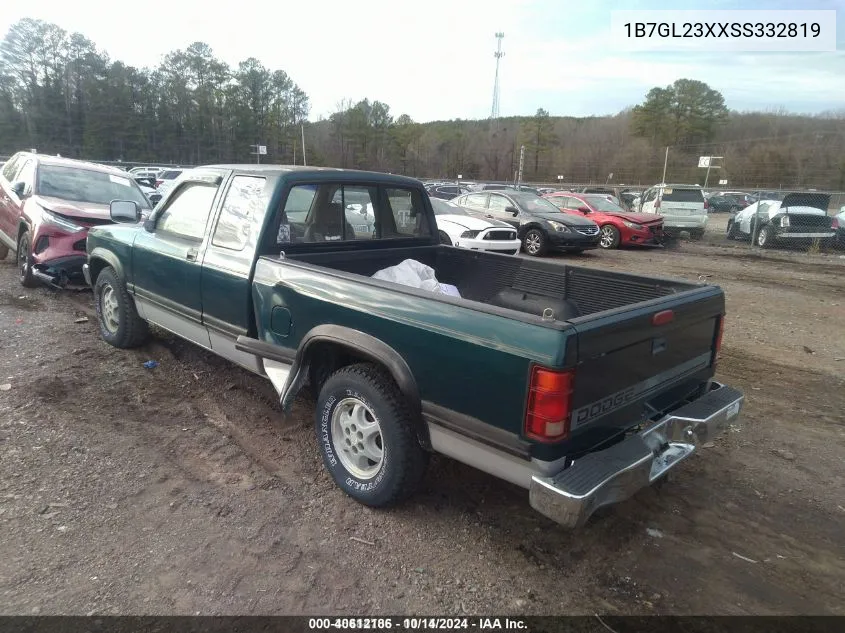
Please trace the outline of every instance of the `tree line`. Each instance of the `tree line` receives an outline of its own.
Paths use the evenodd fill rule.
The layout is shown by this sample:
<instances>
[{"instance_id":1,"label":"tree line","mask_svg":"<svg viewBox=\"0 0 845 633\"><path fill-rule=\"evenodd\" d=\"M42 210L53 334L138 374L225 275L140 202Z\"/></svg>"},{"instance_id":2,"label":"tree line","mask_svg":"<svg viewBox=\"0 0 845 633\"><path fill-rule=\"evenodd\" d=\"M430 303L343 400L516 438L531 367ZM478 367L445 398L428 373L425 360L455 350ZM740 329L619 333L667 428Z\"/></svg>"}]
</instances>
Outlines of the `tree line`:
<instances>
[{"instance_id":1,"label":"tree line","mask_svg":"<svg viewBox=\"0 0 845 633\"><path fill-rule=\"evenodd\" d=\"M666 146L670 147L666 180L703 183L704 173L696 167L700 155L721 156L710 182L725 178L734 186L845 188L845 112L834 112L812 117L778 111L743 113L728 110L721 94L700 81L682 79L669 86L652 88L641 104L609 117L553 117L543 108L531 116L418 123L405 113L397 116L381 101L341 99L330 116L309 122L309 98L284 70L266 68L258 59L248 58L233 68L216 58L209 46L199 41L165 56L159 67L138 69L111 58L86 37L41 20L23 19L12 26L0 45L0 155L26 148L92 160L184 164L254 161L253 144L267 145L266 163L302 163L302 132L308 164L378 170L429 178L513 180L523 151L523 180L537 182L602 182L651 184L662 177Z\"/></svg>"}]
</instances>

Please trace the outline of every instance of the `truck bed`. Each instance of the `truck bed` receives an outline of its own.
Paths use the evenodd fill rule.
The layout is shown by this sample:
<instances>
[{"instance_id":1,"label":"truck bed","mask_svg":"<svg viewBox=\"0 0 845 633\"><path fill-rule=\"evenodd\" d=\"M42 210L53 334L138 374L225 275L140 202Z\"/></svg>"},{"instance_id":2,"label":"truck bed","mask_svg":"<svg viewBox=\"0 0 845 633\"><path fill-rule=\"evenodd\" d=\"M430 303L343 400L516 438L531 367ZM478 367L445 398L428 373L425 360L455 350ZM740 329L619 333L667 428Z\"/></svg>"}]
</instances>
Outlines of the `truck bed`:
<instances>
[{"instance_id":1,"label":"truck bed","mask_svg":"<svg viewBox=\"0 0 845 633\"><path fill-rule=\"evenodd\" d=\"M406 259L414 259L434 268L438 281L456 286L464 299L541 318L546 307L552 310L552 321L566 321L659 298L700 287L689 283L599 270L532 259L481 252L445 246L351 252L313 253L299 255L289 255L289 259L368 277L380 270L397 264Z\"/></svg>"}]
</instances>

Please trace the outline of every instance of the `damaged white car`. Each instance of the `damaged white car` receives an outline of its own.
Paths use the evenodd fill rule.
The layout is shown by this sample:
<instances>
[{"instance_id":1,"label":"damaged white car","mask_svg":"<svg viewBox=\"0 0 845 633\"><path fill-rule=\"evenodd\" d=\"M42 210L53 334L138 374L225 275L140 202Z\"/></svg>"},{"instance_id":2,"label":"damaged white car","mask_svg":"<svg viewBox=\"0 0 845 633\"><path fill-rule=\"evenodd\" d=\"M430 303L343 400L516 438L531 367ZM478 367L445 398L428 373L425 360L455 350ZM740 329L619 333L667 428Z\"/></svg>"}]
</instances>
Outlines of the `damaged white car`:
<instances>
[{"instance_id":1,"label":"damaged white car","mask_svg":"<svg viewBox=\"0 0 845 633\"><path fill-rule=\"evenodd\" d=\"M469 214L466 209L453 203L435 198L430 198L437 224L440 239L442 244L476 250L517 255L521 247L521 241L517 237L517 232L514 226L497 220L484 218Z\"/></svg>"},{"instance_id":2,"label":"damaged white car","mask_svg":"<svg viewBox=\"0 0 845 633\"><path fill-rule=\"evenodd\" d=\"M826 246L833 244L836 234L832 226L832 218L827 212L831 195L813 192L788 193L782 201L772 200L761 200L750 205L733 216L729 221L727 227L727 238L737 240L747 240L762 248L771 248L778 244L801 244L819 240Z\"/></svg>"}]
</instances>

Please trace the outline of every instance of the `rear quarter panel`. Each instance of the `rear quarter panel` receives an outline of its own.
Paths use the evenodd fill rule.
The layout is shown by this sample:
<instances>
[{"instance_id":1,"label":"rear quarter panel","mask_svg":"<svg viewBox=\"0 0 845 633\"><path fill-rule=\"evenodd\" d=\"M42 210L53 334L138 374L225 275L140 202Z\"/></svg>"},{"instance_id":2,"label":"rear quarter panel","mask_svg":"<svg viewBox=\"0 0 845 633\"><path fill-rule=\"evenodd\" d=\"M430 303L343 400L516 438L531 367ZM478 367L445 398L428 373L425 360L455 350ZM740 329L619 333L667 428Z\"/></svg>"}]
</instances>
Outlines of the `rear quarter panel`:
<instances>
[{"instance_id":1,"label":"rear quarter panel","mask_svg":"<svg viewBox=\"0 0 845 633\"><path fill-rule=\"evenodd\" d=\"M529 367L532 362L548 365L562 365L567 335L565 330L548 328L477 311L450 298L436 300L422 295L422 291L395 287L363 277L335 274L302 264L283 263L272 258L262 258L257 265L252 290L260 339L294 351L311 328L328 323L348 327L374 336L399 352L411 369L423 401L429 401L519 435L522 431ZM293 322L289 335L283 336L270 329L272 309L277 306L288 308Z\"/></svg>"}]
</instances>

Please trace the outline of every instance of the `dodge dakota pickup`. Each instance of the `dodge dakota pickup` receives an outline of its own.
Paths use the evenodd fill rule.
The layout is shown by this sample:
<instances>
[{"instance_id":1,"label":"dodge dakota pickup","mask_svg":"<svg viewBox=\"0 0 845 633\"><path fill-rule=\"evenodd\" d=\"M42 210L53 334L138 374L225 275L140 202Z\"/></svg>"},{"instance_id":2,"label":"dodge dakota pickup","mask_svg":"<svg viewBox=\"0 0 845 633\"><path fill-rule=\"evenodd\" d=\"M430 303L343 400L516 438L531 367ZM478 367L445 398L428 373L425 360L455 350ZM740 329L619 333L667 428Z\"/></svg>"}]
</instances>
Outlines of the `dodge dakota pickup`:
<instances>
[{"instance_id":1,"label":"dodge dakota pickup","mask_svg":"<svg viewBox=\"0 0 845 633\"><path fill-rule=\"evenodd\" d=\"M564 526L581 526L597 508L623 500L664 476L738 416L744 395L713 380L724 325L724 294L717 286L620 273L441 245L429 197L419 180L386 174L303 167L220 165L190 170L149 217L133 201L111 202L112 223L89 231L84 275L92 287L102 339L121 349L143 344L153 323L271 380L285 412L306 384L316 396L315 441L326 467L339 488L360 502L377 508L410 495L423 476L430 452L443 454L527 489L530 506ZM460 296L374 278L373 274L411 259L432 268L439 283L455 286ZM374 210L373 231L356 232L345 218L346 199L367 200Z\"/></svg>"}]
</instances>

